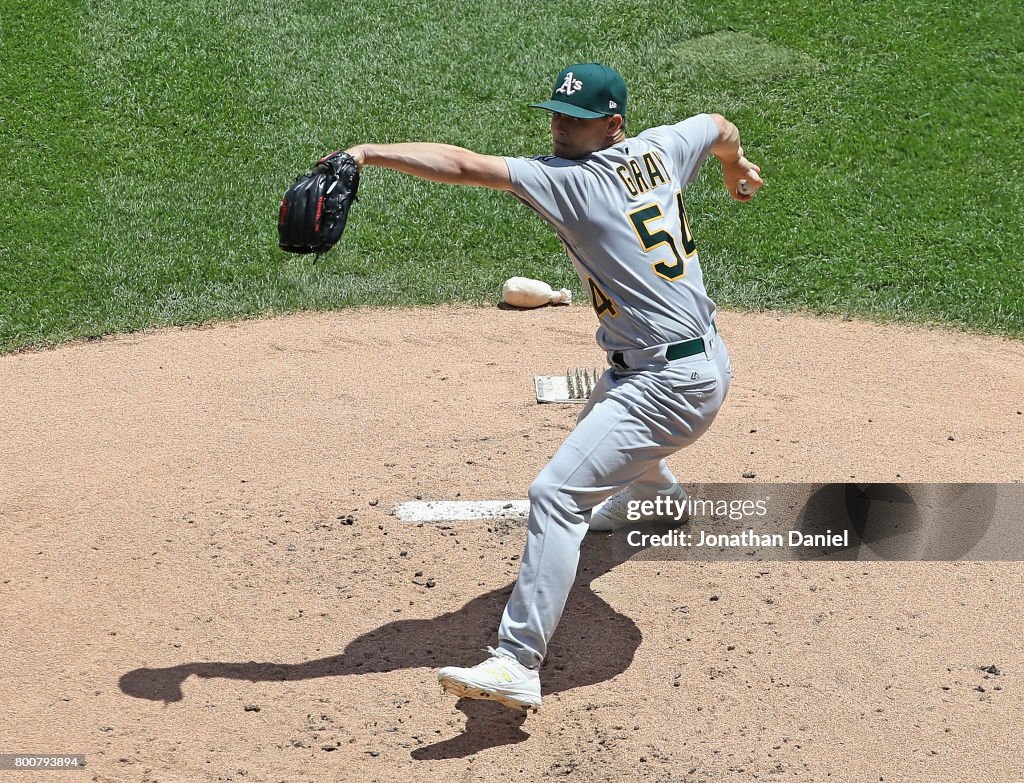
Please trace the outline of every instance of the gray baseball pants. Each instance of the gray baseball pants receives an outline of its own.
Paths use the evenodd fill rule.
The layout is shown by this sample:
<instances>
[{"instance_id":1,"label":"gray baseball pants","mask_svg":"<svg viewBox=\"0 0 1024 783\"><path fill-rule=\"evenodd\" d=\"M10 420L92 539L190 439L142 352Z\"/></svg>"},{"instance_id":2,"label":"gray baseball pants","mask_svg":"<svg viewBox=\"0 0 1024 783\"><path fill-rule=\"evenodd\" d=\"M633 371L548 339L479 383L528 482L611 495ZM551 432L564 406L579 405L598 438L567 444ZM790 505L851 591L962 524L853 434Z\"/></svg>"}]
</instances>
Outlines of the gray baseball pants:
<instances>
[{"instance_id":1,"label":"gray baseball pants","mask_svg":"<svg viewBox=\"0 0 1024 783\"><path fill-rule=\"evenodd\" d=\"M540 667L577 573L580 546L588 528L592 508L627 485L639 499L649 499L676 482L664 458L695 442L711 425L728 392L731 376L728 352L720 337L710 332L704 336L705 351L694 356L665 363L663 347L660 360L648 351L626 356L628 366L645 365L639 369L605 371L572 431L529 489L530 509L527 538L518 579L505 609L499 629L499 647L515 656L525 667Z\"/></svg>"}]
</instances>

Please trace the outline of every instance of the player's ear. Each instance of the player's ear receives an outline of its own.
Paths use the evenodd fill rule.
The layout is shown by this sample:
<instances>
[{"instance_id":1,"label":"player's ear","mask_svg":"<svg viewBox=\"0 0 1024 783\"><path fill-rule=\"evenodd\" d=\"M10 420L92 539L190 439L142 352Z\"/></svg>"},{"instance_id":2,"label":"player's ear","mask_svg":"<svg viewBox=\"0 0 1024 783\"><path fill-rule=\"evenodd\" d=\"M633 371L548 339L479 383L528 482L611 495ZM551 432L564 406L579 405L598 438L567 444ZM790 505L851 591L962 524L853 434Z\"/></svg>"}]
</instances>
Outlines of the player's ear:
<instances>
[{"instance_id":1,"label":"player's ear","mask_svg":"<svg viewBox=\"0 0 1024 783\"><path fill-rule=\"evenodd\" d=\"M624 127L625 123L623 115L618 114L610 115L608 125L606 131L608 137L612 138L618 134Z\"/></svg>"}]
</instances>

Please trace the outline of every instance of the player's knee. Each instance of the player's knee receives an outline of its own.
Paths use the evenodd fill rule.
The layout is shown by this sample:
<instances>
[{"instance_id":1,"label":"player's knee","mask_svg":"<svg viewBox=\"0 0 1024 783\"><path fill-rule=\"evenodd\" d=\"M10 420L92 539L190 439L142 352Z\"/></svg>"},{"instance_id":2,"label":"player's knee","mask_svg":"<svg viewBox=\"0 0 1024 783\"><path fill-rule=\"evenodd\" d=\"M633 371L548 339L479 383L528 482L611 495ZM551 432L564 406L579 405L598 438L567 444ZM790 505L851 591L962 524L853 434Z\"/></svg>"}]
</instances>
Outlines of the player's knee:
<instances>
[{"instance_id":1,"label":"player's knee","mask_svg":"<svg viewBox=\"0 0 1024 783\"><path fill-rule=\"evenodd\" d=\"M553 482L546 477L543 471L534 481L530 486L528 492L528 497L532 508L550 506L554 501L557 488Z\"/></svg>"},{"instance_id":2,"label":"player's knee","mask_svg":"<svg viewBox=\"0 0 1024 783\"><path fill-rule=\"evenodd\" d=\"M553 477L546 469L534 481L529 488L528 495L531 506L531 511L539 512L544 518L563 520L567 522L582 522L582 512L575 498L564 490L564 482Z\"/></svg>"}]
</instances>

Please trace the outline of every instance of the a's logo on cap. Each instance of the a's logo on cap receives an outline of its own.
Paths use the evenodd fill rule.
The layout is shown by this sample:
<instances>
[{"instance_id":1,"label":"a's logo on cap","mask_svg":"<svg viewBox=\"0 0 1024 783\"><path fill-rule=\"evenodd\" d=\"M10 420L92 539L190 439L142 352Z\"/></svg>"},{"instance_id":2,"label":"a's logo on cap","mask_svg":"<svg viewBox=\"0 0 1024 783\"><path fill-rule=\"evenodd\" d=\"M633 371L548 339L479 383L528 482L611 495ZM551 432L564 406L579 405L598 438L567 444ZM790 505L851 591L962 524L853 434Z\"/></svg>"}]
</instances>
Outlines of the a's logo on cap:
<instances>
[{"instance_id":1,"label":"a's logo on cap","mask_svg":"<svg viewBox=\"0 0 1024 783\"><path fill-rule=\"evenodd\" d=\"M612 109L617 108L617 103L613 100L609 100L609 108Z\"/></svg>"},{"instance_id":2,"label":"a's logo on cap","mask_svg":"<svg viewBox=\"0 0 1024 783\"><path fill-rule=\"evenodd\" d=\"M570 71L566 75L562 83L555 91L555 93L563 93L567 95L571 95L582 89L583 83L579 80L574 78L574 74Z\"/></svg>"}]
</instances>

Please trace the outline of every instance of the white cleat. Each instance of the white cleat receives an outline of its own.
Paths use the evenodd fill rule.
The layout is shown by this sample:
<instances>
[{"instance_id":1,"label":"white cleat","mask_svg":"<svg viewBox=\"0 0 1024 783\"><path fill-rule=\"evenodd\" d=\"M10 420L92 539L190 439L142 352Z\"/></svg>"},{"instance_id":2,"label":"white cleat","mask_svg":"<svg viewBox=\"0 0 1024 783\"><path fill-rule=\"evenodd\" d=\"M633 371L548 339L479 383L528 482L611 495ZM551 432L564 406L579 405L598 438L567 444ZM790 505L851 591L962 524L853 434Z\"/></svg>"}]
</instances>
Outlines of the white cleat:
<instances>
[{"instance_id":1,"label":"white cleat","mask_svg":"<svg viewBox=\"0 0 1024 783\"><path fill-rule=\"evenodd\" d=\"M492 654L489 659L475 666L466 668L450 666L438 670L438 681L445 692L464 698L494 700L511 709L536 711L542 704L539 675L537 671L525 667L509 654L488 647L487 651Z\"/></svg>"},{"instance_id":2,"label":"white cleat","mask_svg":"<svg viewBox=\"0 0 1024 783\"><path fill-rule=\"evenodd\" d=\"M657 513L636 517L637 506L632 507L634 518L630 519L631 504L640 500L633 495L632 489L628 487L612 496L593 509L589 529L594 532L606 532L626 527L649 523L655 523L669 525L681 525L689 520L688 501L688 493L678 484L672 492L658 498L655 507Z\"/></svg>"}]
</instances>

